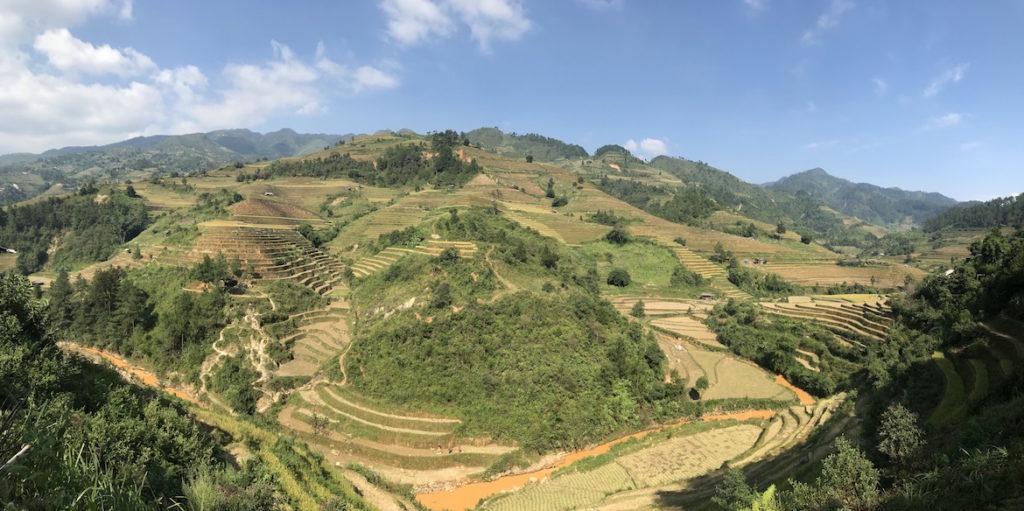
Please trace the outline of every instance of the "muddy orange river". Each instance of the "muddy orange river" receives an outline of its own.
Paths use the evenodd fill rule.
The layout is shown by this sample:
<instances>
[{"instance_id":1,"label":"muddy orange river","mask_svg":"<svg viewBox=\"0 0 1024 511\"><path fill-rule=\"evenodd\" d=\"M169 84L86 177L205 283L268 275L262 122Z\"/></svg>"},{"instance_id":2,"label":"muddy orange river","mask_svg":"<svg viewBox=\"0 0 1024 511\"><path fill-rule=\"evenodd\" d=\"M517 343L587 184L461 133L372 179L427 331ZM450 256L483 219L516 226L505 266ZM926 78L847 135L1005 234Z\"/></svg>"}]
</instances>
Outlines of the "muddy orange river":
<instances>
[{"instance_id":1,"label":"muddy orange river","mask_svg":"<svg viewBox=\"0 0 1024 511\"><path fill-rule=\"evenodd\" d=\"M665 428L678 426L686 422L685 420L660 427L635 433L601 444L589 449L574 452L567 455L549 467L535 471L501 477L492 481L484 481L463 485L452 490L418 494L416 498L424 506L433 510L463 511L474 508L480 500L501 492L519 489L531 482L540 481L549 477L553 472L584 458L595 456L608 452L614 445L636 438L641 438ZM767 409L704 415L702 421L771 419L777 412Z\"/></svg>"},{"instance_id":2,"label":"muddy orange river","mask_svg":"<svg viewBox=\"0 0 1024 511\"><path fill-rule=\"evenodd\" d=\"M189 392L186 389L175 387L160 386L158 378L153 372L137 367L118 355L94 348L70 343L66 343L61 346L68 350L100 358L106 360L119 369L128 373L133 381L139 382L147 386L169 393L187 401L198 404L196 398Z\"/></svg>"},{"instance_id":3,"label":"muddy orange river","mask_svg":"<svg viewBox=\"0 0 1024 511\"><path fill-rule=\"evenodd\" d=\"M795 393L801 405L807 406L815 403L815 399L810 394L794 385L788 381L781 375L776 375L776 383L789 389Z\"/></svg>"}]
</instances>

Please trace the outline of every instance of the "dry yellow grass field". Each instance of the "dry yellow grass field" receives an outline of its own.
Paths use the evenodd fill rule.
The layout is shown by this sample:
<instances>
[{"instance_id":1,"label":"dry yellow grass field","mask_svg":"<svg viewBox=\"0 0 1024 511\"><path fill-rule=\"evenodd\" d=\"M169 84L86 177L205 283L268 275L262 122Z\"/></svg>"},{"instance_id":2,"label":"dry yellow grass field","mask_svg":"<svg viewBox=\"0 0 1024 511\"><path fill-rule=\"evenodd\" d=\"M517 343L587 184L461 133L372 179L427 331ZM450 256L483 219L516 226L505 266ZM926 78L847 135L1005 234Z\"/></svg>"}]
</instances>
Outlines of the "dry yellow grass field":
<instances>
[{"instance_id":1,"label":"dry yellow grass field","mask_svg":"<svg viewBox=\"0 0 1024 511\"><path fill-rule=\"evenodd\" d=\"M920 280L928 274L921 269L910 266L891 265L887 266L868 266L864 267L842 266L835 264L770 264L763 269L777 274L786 280L800 285L819 285L824 286L843 283L892 288L904 285L906 276L909 275L916 280Z\"/></svg>"}]
</instances>

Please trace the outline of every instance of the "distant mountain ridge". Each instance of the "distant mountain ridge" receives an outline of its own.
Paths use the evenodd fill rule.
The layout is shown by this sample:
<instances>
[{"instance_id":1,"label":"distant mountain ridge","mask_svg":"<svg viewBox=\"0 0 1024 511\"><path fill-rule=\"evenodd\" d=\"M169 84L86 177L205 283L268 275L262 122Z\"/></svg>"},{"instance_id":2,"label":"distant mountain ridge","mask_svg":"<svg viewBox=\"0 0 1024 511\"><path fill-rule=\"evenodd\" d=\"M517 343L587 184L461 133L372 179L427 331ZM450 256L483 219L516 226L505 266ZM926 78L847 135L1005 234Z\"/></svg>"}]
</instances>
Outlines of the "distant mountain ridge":
<instances>
[{"instance_id":1,"label":"distant mountain ridge","mask_svg":"<svg viewBox=\"0 0 1024 511\"><path fill-rule=\"evenodd\" d=\"M319 150L325 145L332 145L353 134L338 135L328 134L300 134L289 128L285 128L274 132L260 133L245 129L230 129L179 135L163 135L141 136L105 145L89 146L69 146L48 150L38 154L26 153L14 153L0 156L0 164L22 163L27 161L82 153L107 151L121 149L134 149L145 150L165 144L204 149L213 151L226 150L244 157L278 157L296 156ZM213 142L212 146L203 147L207 142Z\"/></svg>"},{"instance_id":2,"label":"distant mountain ridge","mask_svg":"<svg viewBox=\"0 0 1024 511\"><path fill-rule=\"evenodd\" d=\"M48 150L40 154L18 153L0 156L0 205L26 199L41 194L57 183L73 185L91 179L117 179L133 171L176 172L187 174L206 170L237 162L305 155L331 146L352 135L316 134L300 134L289 128L263 134L244 129L230 129L180 135L158 135L134 138L101 146L73 146Z\"/></svg>"},{"instance_id":3,"label":"distant mountain ridge","mask_svg":"<svg viewBox=\"0 0 1024 511\"><path fill-rule=\"evenodd\" d=\"M928 219L958 204L958 200L933 192L908 191L893 187L886 188L866 183L856 183L829 174L820 167L788 176L763 186L770 189L795 194L803 192L838 211L865 221L881 225L894 227L919 225Z\"/></svg>"}]
</instances>

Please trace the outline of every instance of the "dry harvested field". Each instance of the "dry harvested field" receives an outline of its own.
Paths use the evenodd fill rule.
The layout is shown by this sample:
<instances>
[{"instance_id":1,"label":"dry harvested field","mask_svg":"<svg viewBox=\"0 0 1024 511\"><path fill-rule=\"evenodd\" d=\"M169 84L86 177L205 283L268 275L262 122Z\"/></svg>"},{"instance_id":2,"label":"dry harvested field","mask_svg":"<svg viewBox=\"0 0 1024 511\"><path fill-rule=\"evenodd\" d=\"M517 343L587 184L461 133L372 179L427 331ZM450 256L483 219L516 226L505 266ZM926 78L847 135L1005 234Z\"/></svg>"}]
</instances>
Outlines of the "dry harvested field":
<instances>
[{"instance_id":1,"label":"dry harvested field","mask_svg":"<svg viewBox=\"0 0 1024 511\"><path fill-rule=\"evenodd\" d=\"M778 383L775 376L748 361L743 360L727 352L705 350L684 341L676 341L685 348L708 378L709 387L702 398L707 399L748 398L759 399L792 400L796 397L793 392L785 386Z\"/></svg>"},{"instance_id":2,"label":"dry harvested field","mask_svg":"<svg viewBox=\"0 0 1024 511\"><path fill-rule=\"evenodd\" d=\"M677 339L665 334L659 334L657 337L659 346L665 354L667 360L669 373L673 370L677 371L680 377L684 378L689 382L694 382L705 374L703 370L690 353L686 343L681 342Z\"/></svg>"},{"instance_id":3,"label":"dry harvested field","mask_svg":"<svg viewBox=\"0 0 1024 511\"><path fill-rule=\"evenodd\" d=\"M196 203L196 194L179 192L159 185L155 185L144 181L140 181L133 184L136 191L144 200L148 209L155 210L168 210L191 206Z\"/></svg>"},{"instance_id":4,"label":"dry harvested field","mask_svg":"<svg viewBox=\"0 0 1024 511\"><path fill-rule=\"evenodd\" d=\"M760 434L762 428L748 424L738 424L671 438L635 452L620 457L613 461L591 470L569 472L549 480L528 485L521 490L495 499L485 504L483 509L512 511L525 510L556 510L590 508L600 504L609 494L684 480L711 472L754 445Z\"/></svg>"},{"instance_id":5,"label":"dry harvested field","mask_svg":"<svg viewBox=\"0 0 1024 511\"><path fill-rule=\"evenodd\" d=\"M841 283L871 285L882 287L892 288L904 286L907 274L919 281L928 274L919 268L894 265L890 266L874 266L862 267L842 266L835 264L777 264L771 263L762 269L778 274L786 280L800 285L817 285L824 286Z\"/></svg>"},{"instance_id":6,"label":"dry harvested field","mask_svg":"<svg viewBox=\"0 0 1024 511\"><path fill-rule=\"evenodd\" d=\"M264 198L250 198L234 204L228 208L235 219L258 224L320 223L323 221L320 216L313 212L281 200Z\"/></svg>"},{"instance_id":7,"label":"dry harvested field","mask_svg":"<svg viewBox=\"0 0 1024 511\"><path fill-rule=\"evenodd\" d=\"M880 341L885 339L892 322L888 317L890 309L883 301L852 303L841 301L821 301L819 302L787 303L762 303L765 311L799 319L811 320L829 327L842 329L853 333Z\"/></svg>"},{"instance_id":8,"label":"dry harvested field","mask_svg":"<svg viewBox=\"0 0 1024 511\"><path fill-rule=\"evenodd\" d=\"M460 423L459 419L401 411L379 405L353 392L341 384L314 384L297 391L278 417L280 423L323 451L327 459L337 464L358 463L366 465L402 484L427 485L441 481L460 480L482 471L500 455L510 452L513 448L490 443L485 439L460 438L453 432ZM319 421L324 421L322 430L312 428Z\"/></svg>"}]
</instances>

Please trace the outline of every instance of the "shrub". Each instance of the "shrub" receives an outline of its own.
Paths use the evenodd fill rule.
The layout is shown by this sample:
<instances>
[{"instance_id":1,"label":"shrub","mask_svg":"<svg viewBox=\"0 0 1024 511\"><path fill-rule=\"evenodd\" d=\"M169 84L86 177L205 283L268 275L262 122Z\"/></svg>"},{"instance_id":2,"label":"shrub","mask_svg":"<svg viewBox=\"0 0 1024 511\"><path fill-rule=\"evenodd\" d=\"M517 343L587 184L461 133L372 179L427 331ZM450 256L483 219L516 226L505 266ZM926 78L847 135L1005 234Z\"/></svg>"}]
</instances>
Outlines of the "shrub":
<instances>
[{"instance_id":1,"label":"shrub","mask_svg":"<svg viewBox=\"0 0 1024 511\"><path fill-rule=\"evenodd\" d=\"M687 270L683 265L677 265L673 270L670 280L670 285L674 287L699 287L704 284L704 280L702 276L694 272Z\"/></svg>"},{"instance_id":2,"label":"shrub","mask_svg":"<svg viewBox=\"0 0 1024 511\"><path fill-rule=\"evenodd\" d=\"M616 245L624 245L632 240L629 234L623 227L616 226L605 235L605 240Z\"/></svg>"},{"instance_id":3,"label":"shrub","mask_svg":"<svg viewBox=\"0 0 1024 511\"><path fill-rule=\"evenodd\" d=\"M607 278L607 284L618 287L627 287L631 282L631 278L629 274L625 269L619 268L614 268L609 274Z\"/></svg>"},{"instance_id":4,"label":"shrub","mask_svg":"<svg viewBox=\"0 0 1024 511\"><path fill-rule=\"evenodd\" d=\"M639 300L631 307L630 315L637 318L641 318L645 317L645 308L643 300Z\"/></svg>"}]
</instances>

